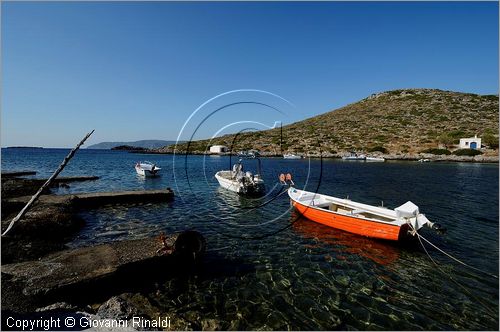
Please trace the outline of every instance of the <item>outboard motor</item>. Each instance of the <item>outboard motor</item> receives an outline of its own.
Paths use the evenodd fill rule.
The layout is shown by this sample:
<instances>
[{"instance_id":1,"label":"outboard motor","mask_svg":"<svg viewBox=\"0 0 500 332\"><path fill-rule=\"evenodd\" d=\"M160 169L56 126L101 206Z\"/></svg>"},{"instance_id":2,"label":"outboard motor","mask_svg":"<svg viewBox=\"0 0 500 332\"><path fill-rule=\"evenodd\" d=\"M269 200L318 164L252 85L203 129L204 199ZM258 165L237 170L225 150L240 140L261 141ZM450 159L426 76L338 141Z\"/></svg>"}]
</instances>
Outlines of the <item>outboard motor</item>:
<instances>
[{"instance_id":1,"label":"outboard motor","mask_svg":"<svg viewBox=\"0 0 500 332\"><path fill-rule=\"evenodd\" d=\"M245 174L245 176L249 181L253 183L254 182L253 177L253 176L252 172L248 171Z\"/></svg>"},{"instance_id":2,"label":"outboard motor","mask_svg":"<svg viewBox=\"0 0 500 332\"><path fill-rule=\"evenodd\" d=\"M438 223L431 223L431 229L434 229L437 233L442 234L446 233L447 229L443 226Z\"/></svg>"},{"instance_id":3,"label":"outboard motor","mask_svg":"<svg viewBox=\"0 0 500 332\"><path fill-rule=\"evenodd\" d=\"M426 226L437 231L439 233L443 233L447 230L437 223L432 222L423 214L419 213L419 208L414 204L410 201L395 209L397 217L403 219L412 226L413 230L412 231L413 236L416 232L425 225Z\"/></svg>"},{"instance_id":4,"label":"outboard motor","mask_svg":"<svg viewBox=\"0 0 500 332\"><path fill-rule=\"evenodd\" d=\"M419 213L419 207L410 201L409 201L404 204L394 209L396 213L397 218L404 220L411 225L413 229L412 232L413 234L426 224L431 222L424 215Z\"/></svg>"}]
</instances>

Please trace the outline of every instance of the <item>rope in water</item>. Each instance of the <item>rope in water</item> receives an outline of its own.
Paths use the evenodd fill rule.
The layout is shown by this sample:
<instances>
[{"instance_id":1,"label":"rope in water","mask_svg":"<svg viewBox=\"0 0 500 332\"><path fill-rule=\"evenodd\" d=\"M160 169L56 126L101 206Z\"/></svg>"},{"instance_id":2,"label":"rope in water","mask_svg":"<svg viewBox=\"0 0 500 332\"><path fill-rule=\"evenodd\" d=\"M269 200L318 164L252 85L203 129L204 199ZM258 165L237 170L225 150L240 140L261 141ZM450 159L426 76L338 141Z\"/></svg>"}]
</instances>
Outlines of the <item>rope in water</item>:
<instances>
[{"instance_id":1,"label":"rope in water","mask_svg":"<svg viewBox=\"0 0 500 332\"><path fill-rule=\"evenodd\" d=\"M209 249L205 250L208 252L212 252L228 249L233 247L231 246L224 246L226 247L222 247Z\"/></svg>"},{"instance_id":2,"label":"rope in water","mask_svg":"<svg viewBox=\"0 0 500 332\"><path fill-rule=\"evenodd\" d=\"M437 250L439 251L451 259L467 267L492 277L498 279L498 276L490 273L481 269L477 268L466 263L448 253L441 249L424 237L417 232L418 233L416 233L422 245L423 247L423 243L420 240L421 238Z\"/></svg>"},{"instance_id":3,"label":"rope in water","mask_svg":"<svg viewBox=\"0 0 500 332\"><path fill-rule=\"evenodd\" d=\"M426 254L428 257L440 272L444 274L454 283L467 293L470 297L474 299L484 307L484 309L494 316L496 315L496 312L495 312L484 302L479 298L470 292L467 288L457 281L449 274L442 270L435 260L431 257L426 248L421 240L422 239L426 240L427 242L431 244L438 249L436 246L431 243L418 233L416 233L419 241ZM410 227L414 229L411 224L410 223ZM485 274L492 275L488 273L487 273Z\"/></svg>"}]
</instances>

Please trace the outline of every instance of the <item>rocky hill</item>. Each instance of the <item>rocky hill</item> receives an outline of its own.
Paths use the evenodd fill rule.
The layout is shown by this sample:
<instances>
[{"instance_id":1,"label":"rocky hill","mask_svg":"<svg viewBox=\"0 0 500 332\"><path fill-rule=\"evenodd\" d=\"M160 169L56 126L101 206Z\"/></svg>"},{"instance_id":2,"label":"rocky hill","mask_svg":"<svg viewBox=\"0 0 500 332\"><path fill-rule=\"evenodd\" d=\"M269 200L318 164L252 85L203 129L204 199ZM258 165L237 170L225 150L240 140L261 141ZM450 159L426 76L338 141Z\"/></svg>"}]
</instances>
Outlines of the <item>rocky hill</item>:
<instances>
[{"instance_id":1,"label":"rocky hill","mask_svg":"<svg viewBox=\"0 0 500 332\"><path fill-rule=\"evenodd\" d=\"M318 155L321 147L322 155L331 156L339 155L349 151L380 151L390 154L414 154L430 148L442 146L451 148L462 137L470 137L476 134L483 138L483 144L489 144L494 148L488 154L498 154L498 147L499 115L499 99L497 95L481 95L429 89L402 89L374 94L360 101L321 115L282 127L283 137L280 141L280 128L270 130L240 134L231 151L258 149L261 153L271 155L289 151L301 154ZM211 143L207 140L191 142L189 148L190 153L205 153L211 144L222 144L231 147L234 135L226 135L215 139ZM166 146L156 151L166 153L172 153L175 146ZM187 143L177 145L177 153L186 151Z\"/></svg>"}]
</instances>

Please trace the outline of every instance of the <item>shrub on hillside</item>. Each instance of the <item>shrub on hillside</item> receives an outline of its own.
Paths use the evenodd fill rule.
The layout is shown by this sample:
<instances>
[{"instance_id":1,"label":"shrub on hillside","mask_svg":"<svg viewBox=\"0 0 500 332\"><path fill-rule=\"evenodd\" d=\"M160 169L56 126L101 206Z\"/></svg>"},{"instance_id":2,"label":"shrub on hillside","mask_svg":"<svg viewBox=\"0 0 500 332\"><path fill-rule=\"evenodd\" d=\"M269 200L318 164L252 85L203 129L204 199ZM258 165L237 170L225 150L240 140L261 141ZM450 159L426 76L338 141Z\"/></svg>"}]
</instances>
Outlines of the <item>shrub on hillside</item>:
<instances>
[{"instance_id":1,"label":"shrub on hillside","mask_svg":"<svg viewBox=\"0 0 500 332\"><path fill-rule=\"evenodd\" d=\"M459 156L474 156L482 154L482 152L478 150L470 149L459 149L455 151L454 150L453 154Z\"/></svg>"},{"instance_id":2,"label":"shrub on hillside","mask_svg":"<svg viewBox=\"0 0 500 332\"><path fill-rule=\"evenodd\" d=\"M438 136L438 142L448 147L454 144L454 137L449 133L442 133L442 134Z\"/></svg>"},{"instance_id":3,"label":"shrub on hillside","mask_svg":"<svg viewBox=\"0 0 500 332\"><path fill-rule=\"evenodd\" d=\"M386 153L388 152L387 149L382 146L375 146L370 148L369 147L368 152L379 152Z\"/></svg>"},{"instance_id":4,"label":"shrub on hillside","mask_svg":"<svg viewBox=\"0 0 500 332\"><path fill-rule=\"evenodd\" d=\"M492 149L498 149L499 145L499 139L495 135L488 133L483 135L483 142Z\"/></svg>"},{"instance_id":5,"label":"shrub on hillside","mask_svg":"<svg viewBox=\"0 0 500 332\"><path fill-rule=\"evenodd\" d=\"M446 149L430 148L425 150L419 151L422 153L427 153L437 155L450 155L451 153L450 151Z\"/></svg>"},{"instance_id":6,"label":"shrub on hillside","mask_svg":"<svg viewBox=\"0 0 500 332\"><path fill-rule=\"evenodd\" d=\"M493 101L495 101L499 99L499 96L497 95L484 95L483 97L488 100Z\"/></svg>"}]
</instances>

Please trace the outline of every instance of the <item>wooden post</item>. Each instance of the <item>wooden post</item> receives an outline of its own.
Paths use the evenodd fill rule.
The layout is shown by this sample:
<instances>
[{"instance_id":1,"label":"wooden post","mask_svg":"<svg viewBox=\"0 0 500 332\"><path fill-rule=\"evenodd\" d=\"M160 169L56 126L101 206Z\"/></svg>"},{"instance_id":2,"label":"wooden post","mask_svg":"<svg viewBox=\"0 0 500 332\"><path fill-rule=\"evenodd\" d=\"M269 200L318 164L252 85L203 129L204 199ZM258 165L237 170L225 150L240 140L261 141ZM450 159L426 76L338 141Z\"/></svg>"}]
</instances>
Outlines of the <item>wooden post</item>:
<instances>
[{"instance_id":1,"label":"wooden post","mask_svg":"<svg viewBox=\"0 0 500 332\"><path fill-rule=\"evenodd\" d=\"M32 197L30 200L14 219L13 218L8 227L5 231L1 236L5 236L12 228L17 221L22 218L27 211L30 207L39 197L44 189L48 187L51 183L64 168L72 157L73 157L75 153L84 142L93 134L94 130L90 131L70 152L65 158L56 171L52 175L40 188Z\"/></svg>"}]
</instances>

